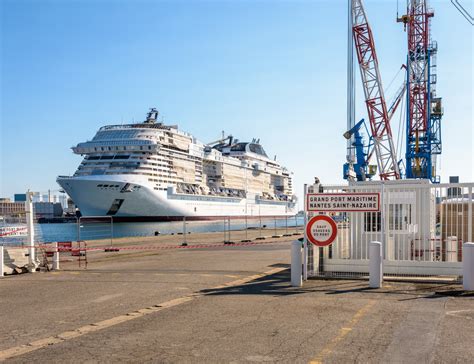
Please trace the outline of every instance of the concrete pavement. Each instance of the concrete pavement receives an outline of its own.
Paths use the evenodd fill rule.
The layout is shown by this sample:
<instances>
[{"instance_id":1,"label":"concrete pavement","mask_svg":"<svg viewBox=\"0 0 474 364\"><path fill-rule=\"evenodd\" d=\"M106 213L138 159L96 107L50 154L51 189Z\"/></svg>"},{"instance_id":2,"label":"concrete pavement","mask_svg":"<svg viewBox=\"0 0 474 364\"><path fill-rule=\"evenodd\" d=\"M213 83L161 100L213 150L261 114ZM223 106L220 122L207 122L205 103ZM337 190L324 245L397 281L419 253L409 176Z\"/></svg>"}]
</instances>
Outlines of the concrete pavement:
<instances>
[{"instance_id":1,"label":"concrete pavement","mask_svg":"<svg viewBox=\"0 0 474 364\"><path fill-rule=\"evenodd\" d=\"M460 286L452 284L422 284L386 282L383 289L368 289L368 281L326 280L310 280L301 288L290 287L288 270L290 243L279 241L272 244L193 250L170 250L113 259L90 261L89 269L83 270L71 264L65 271L10 277L0 281L0 303L2 308L0 331L0 357L12 362L46 361L51 362L118 362L211 363L270 362L295 363L321 362L334 363L348 362L377 363L471 362L474 355L474 295L461 292Z\"/></svg>"}]
</instances>

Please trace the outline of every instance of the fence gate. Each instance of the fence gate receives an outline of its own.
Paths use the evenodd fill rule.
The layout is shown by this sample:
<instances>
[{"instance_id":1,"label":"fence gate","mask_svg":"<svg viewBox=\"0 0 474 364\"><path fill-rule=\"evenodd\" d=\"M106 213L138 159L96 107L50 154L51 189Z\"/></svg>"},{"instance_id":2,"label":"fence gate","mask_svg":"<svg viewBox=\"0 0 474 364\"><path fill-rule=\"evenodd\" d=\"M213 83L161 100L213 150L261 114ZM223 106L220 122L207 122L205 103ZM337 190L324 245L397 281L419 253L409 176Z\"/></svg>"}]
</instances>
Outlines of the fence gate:
<instances>
[{"instance_id":1,"label":"fence gate","mask_svg":"<svg viewBox=\"0 0 474 364\"><path fill-rule=\"evenodd\" d=\"M308 276L340 277L368 277L369 241L381 241L383 249L383 265L384 275L416 277L431 276L449 276L459 279L462 275L462 247L464 242L473 242L473 197L474 183L442 184L431 184L422 180L416 181L360 182L343 186L324 186L322 194L341 193L380 193L380 211L352 212L343 211L335 212L307 212L308 217L323 213L331 215L337 225L337 236L334 244L323 248L314 246L305 239L305 247Z\"/></svg>"}]
</instances>

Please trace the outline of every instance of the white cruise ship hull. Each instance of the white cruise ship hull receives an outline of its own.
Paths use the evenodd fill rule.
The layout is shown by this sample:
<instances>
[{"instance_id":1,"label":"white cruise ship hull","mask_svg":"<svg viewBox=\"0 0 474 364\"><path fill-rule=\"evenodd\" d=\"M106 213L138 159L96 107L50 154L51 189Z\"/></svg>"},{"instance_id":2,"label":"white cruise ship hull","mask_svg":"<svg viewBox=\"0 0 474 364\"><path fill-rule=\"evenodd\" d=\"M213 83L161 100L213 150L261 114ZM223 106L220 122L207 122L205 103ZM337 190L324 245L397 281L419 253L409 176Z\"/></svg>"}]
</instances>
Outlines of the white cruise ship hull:
<instances>
[{"instance_id":1,"label":"white cruise ship hull","mask_svg":"<svg viewBox=\"0 0 474 364\"><path fill-rule=\"evenodd\" d=\"M289 216L297 214L296 202L288 201L263 200L254 195L248 194L247 198L185 194L176 193L172 186L166 190L155 190L149 186L146 178L142 176L106 175L90 176L58 177L57 181L78 206L83 216L112 216L118 220L166 221L175 220L180 220L185 216L190 220L218 219L224 217L234 218L274 216Z\"/></svg>"}]
</instances>

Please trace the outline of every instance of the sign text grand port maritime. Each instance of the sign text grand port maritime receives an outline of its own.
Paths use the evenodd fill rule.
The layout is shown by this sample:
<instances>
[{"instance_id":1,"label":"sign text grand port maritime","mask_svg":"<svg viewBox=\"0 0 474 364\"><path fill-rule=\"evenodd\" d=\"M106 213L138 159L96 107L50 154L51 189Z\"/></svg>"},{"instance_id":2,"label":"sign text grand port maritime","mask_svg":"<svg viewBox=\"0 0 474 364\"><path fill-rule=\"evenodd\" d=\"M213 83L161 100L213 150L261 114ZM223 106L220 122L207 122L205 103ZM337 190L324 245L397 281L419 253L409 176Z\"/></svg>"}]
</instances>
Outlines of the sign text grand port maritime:
<instances>
[{"instance_id":1,"label":"sign text grand port maritime","mask_svg":"<svg viewBox=\"0 0 474 364\"><path fill-rule=\"evenodd\" d=\"M306 211L313 212L375 212L380 211L380 193L311 193L306 195Z\"/></svg>"}]
</instances>

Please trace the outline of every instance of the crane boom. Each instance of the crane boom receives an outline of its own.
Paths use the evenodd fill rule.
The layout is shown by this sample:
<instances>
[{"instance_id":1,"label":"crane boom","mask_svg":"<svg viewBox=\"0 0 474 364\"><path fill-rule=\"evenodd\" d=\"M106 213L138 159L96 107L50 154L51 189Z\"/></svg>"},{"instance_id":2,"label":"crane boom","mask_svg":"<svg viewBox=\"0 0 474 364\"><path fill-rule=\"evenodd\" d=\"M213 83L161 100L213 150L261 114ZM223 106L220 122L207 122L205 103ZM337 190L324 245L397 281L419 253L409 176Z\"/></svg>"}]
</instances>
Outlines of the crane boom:
<instances>
[{"instance_id":1,"label":"crane boom","mask_svg":"<svg viewBox=\"0 0 474 364\"><path fill-rule=\"evenodd\" d=\"M406 172L407 178L420 178L429 179L433 182L439 182L436 169L437 155L441 154L441 120L443 112L442 107L442 99L436 96L436 63L437 43L430 39L430 21L434 14L428 7L427 0L408 0L407 5L407 14L397 20L404 23L407 30L408 40L407 77L407 136L406 159Z\"/></svg>"},{"instance_id":2,"label":"crane boom","mask_svg":"<svg viewBox=\"0 0 474 364\"><path fill-rule=\"evenodd\" d=\"M390 125L390 121L384 96L372 32L368 22L362 0L352 0L352 15L353 35L361 76L369 120L380 177L383 180L400 179L400 173L397 161Z\"/></svg>"}]
</instances>

